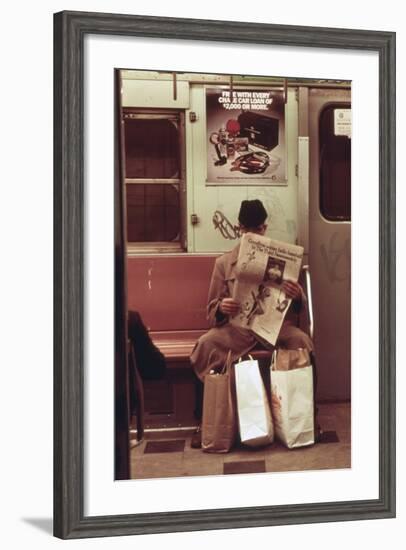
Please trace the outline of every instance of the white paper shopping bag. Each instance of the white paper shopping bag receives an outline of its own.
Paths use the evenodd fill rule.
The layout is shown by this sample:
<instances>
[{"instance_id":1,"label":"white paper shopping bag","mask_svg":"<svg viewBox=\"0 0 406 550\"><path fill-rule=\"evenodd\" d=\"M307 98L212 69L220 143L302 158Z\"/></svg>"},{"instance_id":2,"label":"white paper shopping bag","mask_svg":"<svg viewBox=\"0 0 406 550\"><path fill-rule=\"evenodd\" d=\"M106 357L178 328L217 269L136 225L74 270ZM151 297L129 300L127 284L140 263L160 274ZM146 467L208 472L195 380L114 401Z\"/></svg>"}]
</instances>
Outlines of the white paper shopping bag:
<instances>
[{"instance_id":1,"label":"white paper shopping bag","mask_svg":"<svg viewBox=\"0 0 406 550\"><path fill-rule=\"evenodd\" d=\"M241 361L235 364L235 378L237 402L238 419L241 442L246 445L251 446L260 446L272 443L274 437L274 433L269 404L257 361L251 359L246 361Z\"/></svg>"},{"instance_id":2,"label":"white paper shopping bag","mask_svg":"<svg viewBox=\"0 0 406 550\"><path fill-rule=\"evenodd\" d=\"M309 361L298 360L298 352L306 350L279 350L274 352L271 368L271 407L276 436L289 448L299 447L314 444L314 418L313 371ZM278 364L277 353L283 353ZM292 352L290 358L288 352Z\"/></svg>"}]
</instances>

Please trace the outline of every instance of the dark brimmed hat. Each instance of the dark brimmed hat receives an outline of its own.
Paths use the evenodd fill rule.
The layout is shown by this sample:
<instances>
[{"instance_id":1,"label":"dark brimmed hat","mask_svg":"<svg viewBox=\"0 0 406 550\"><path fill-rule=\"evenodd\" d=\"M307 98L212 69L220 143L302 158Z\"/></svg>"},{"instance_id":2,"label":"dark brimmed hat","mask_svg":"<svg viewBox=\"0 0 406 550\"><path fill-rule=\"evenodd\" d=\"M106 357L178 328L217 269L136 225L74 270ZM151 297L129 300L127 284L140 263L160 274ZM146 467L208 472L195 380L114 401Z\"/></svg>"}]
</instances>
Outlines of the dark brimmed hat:
<instances>
[{"instance_id":1,"label":"dark brimmed hat","mask_svg":"<svg viewBox=\"0 0 406 550\"><path fill-rule=\"evenodd\" d=\"M241 225L248 228L254 228L259 226L263 224L267 217L267 213L261 201L257 199L252 200L246 200L242 201L239 214L238 219Z\"/></svg>"}]
</instances>

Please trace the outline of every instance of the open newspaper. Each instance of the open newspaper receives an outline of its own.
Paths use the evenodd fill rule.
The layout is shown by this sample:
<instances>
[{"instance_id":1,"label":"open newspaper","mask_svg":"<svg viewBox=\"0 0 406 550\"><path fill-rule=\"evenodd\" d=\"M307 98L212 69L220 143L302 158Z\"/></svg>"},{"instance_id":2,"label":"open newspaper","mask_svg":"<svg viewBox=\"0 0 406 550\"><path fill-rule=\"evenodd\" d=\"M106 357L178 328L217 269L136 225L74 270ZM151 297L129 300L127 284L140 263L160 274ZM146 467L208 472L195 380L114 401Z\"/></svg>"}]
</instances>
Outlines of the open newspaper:
<instances>
[{"instance_id":1,"label":"open newspaper","mask_svg":"<svg viewBox=\"0 0 406 550\"><path fill-rule=\"evenodd\" d=\"M303 247L275 240L252 233L247 233L242 236L236 270L236 278L233 293L233 298L241 303L241 311L229 321L233 324L250 329L262 338L273 345L275 345L285 316L291 302L282 289L282 284L284 280L298 281L303 255Z\"/></svg>"}]
</instances>

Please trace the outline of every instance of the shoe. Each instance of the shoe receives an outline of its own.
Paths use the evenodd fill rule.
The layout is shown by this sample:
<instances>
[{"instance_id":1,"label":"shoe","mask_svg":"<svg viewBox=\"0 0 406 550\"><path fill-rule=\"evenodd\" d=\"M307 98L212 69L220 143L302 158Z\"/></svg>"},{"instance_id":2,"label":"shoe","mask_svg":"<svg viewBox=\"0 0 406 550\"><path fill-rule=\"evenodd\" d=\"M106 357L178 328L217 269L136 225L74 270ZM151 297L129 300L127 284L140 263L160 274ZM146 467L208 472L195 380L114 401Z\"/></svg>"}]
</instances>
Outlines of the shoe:
<instances>
[{"instance_id":1,"label":"shoe","mask_svg":"<svg viewBox=\"0 0 406 550\"><path fill-rule=\"evenodd\" d=\"M202 447L202 437L201 426L199 425L196 429L194 433L192 434L191 443L191 448L195 448L197 449Z\"/></svg>"},{"instance_id":2,"label":"shoe","mask_svg":"<svg viewBox=\"0 0 406 550\"><path fill-rule=\"evenodd\" d=\"M335 443L339 442L339 438L336 432L332 430L324 431L321 430L318 435L316 442L319 443Z\"/></svg>"}]
</instances>

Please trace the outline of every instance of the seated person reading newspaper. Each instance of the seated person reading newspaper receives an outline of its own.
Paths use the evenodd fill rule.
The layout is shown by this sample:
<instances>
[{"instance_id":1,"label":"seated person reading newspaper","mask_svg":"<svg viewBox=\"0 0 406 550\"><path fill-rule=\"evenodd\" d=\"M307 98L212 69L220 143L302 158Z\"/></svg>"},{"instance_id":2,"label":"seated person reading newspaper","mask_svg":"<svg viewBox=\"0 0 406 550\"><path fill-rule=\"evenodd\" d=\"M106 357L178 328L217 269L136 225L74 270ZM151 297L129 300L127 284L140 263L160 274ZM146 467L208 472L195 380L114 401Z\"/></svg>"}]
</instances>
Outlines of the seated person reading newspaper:
<instances>
[{"instance_id":1,"label":"seated person reading newspaper","mask_svg":"<svg viewBox=\"0 0 406 550\"><path fill-rule=\"evenodd\" d=\"M313 352L313 344L309 336L296 326L296 315L306 298L300 284L296 281L299 275L301 259L296 251L303 252L302 248L284 243L275 250L282 253L272 257L272 250L262 243L272 242L265 238L267 212L260 200L243 200L238 217L242 241L235 248L216 259L209 290L207 311L212 328L197 341L190 359L197 378L196 387L196 417L201 421L204 377L209 371L223 366L227 353L231 349L233 362L260 344L266 349L272 349L276 346L291 349L306 348L309 352ZM282 277L285 264L289 264L290 252L296 263L296 280ZM192 447L201 447L200 426L192 437ZM260 271L260 282L255 288L251 283ZM247 261L242 262L240 249L245 247ZM289 265L284 272L289 275ZM266 310L267 303L273 304Z\"/></svg>"}]
</instances>

